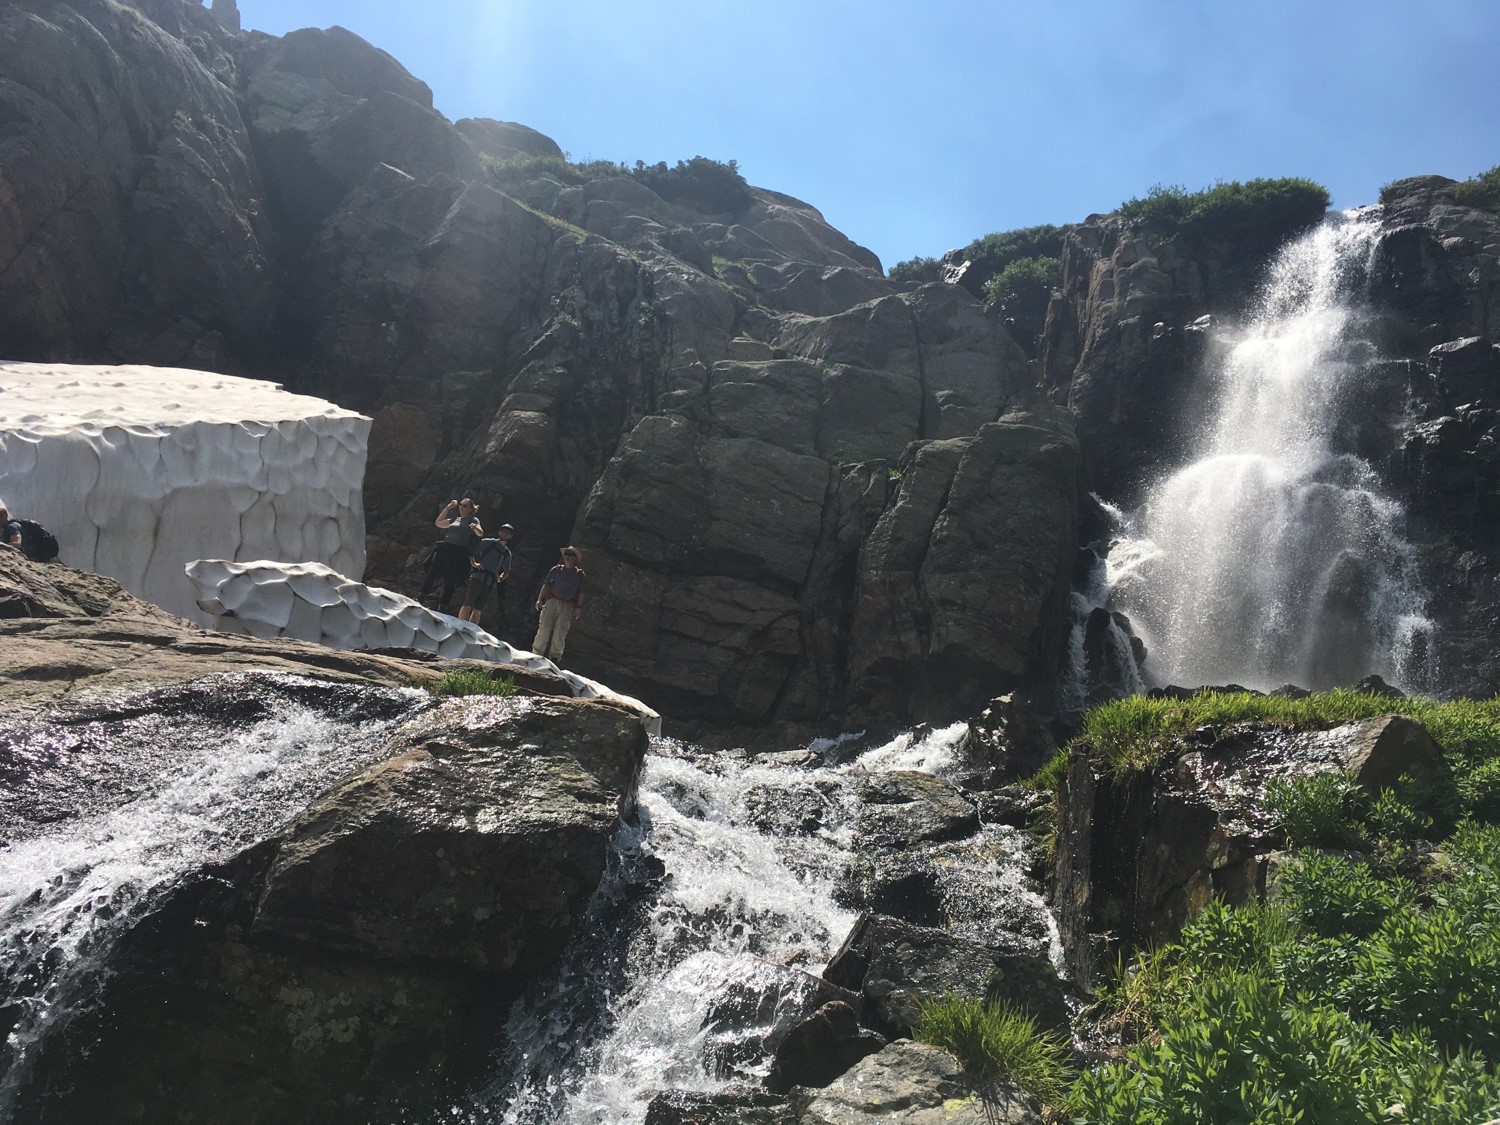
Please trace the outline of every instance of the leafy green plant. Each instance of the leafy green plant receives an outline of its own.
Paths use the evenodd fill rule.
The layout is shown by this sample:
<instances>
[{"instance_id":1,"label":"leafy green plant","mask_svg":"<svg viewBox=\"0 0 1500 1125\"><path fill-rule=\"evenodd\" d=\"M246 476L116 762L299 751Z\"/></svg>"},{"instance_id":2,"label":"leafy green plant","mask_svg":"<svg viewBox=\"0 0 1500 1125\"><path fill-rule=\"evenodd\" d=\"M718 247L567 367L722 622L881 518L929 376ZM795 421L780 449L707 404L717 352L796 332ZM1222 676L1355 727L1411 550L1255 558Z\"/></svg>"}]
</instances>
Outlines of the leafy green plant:
<instances>
[{"instance_id":1,"label":"leafy green plant","mask_svg":"<svg viewBox=\"0 0 1500 1125\"><path fill-rule=\"evenodd\" d=\"M951 995L923 1003L914 1036L918 1041L941 1047L954 1054L969 1073L982 1080L1007 1082L1025 1089L1047 1104L1057 1104L1065 1094L1070 1076L1067 1064L1068 1046L1060 1035L1039 1031L1031 1017L1002 1003Z\"/></svg>"},{"instance_id":2,"label":"leafy green plant","mask_svg":"<svg viewBox=\"0 0 1500 1125\"><path fill-rule=\"evenodd\" d=\"M1423 811L1422 791L1415 786L1410 777L1403 776L1396 787L1381 791L1369 802L1364 820L1376 837L1385 841L1412 841L1429 837L1434 824L1434 817Z\"/></svg>"},{"instance_id":3,"label":"leafy green plant","mask_svg":"<svg viewBox=\"0 0 1500 1125\"><path fill-rule=\"evenodd\" d=\"M1215 183L1213 187L1191 193L1177 185L1156 185L1143 197L1132 198L1121 205L1118 211L1129 225L1169 236L1180 235L1217 242L1243 253L1265 253L1322 219L1331 199L1327 189L1313 181L1296 177Z\"/></svg>"},{"instance_id":4,"label":"leafy green plant","mask_svg":"<svg viewBox=\"0 0 1500 1125\"><path fill-rule=\"evenodd\" d=\"M986 299L991 302L1000 301L1029 289L1056 287L1061 282L1060 261L1055 257L1030 257L1015 259L1009 263L986 284L984 290Z\"/></svg>"},{"instance_id":5,"label":"leafy green plant","mask_svg":"<svg viewBox=\"0 0 1500 1125\"><path fill-rule=\"evenodd\" d=\"M1467 206L1500 212L1500 164L1487 171L1461 182L1456 186L1454 194L1457 201Z\"/></svg>"},{"instance_id":6,"label":"leafy green plant","mask_svg":"<svg viewBox=\"0 0 1500 1125\"><path fill-rule=\"evenodd\" d=\"M920 256L898 262L887 271L887 276L890 281L897 283L926 283L935 282L940 279L940 262L938 258Z\"/></svg>"},{"instance_id":7,"label":"leafy green plant","mask_svg":"<svg viewBox=\"0 0 1500 1125\"><path fill-rule=\"evenodd\" d=\"M685 201L708 211L742 212L752 201L749 186L739 171L737 161L720 162L701 156L669 166L664 161L649 165L637 160L633 166L609 160L574 161L554 155L518 155L505 158L484 157L483 163L490 182L503 190L513 189L531 180L548 177L571 186L601 179L630 177L645 185L667 201Z\"/></svg>"},{"instance_id":8,"label":"leafy green plant","mask_svg":"<svg viewBox=\"0 0 1500 1125\"><path fill-rule=\"evenodd\" d=\"M488 695L509 697L517 694L517 687L513 676L494 676L482 669L465 668L452 670L444 674L432 690L433 694L453 696Z\"/></svg>"},{"instance_id":9,"label":"leafy green plant","mask_svg":"<svg viewBox=\"0 0 1500 1125\"><path fill-rule=\"evenodd\" d=\"M1373 933L1396 911L1410 905L1414 895L1412 887L1403 880L1384 880L1376 876L1370 864L1308 849L1301 852L1280 874L1279 883L1295 917L1315 933L1326 938L1342 935L1363 936Z\"/></svg>"},{"instance_id":10,"label":"leafy green plant","mask_svg":"<svg viewBox=\"0 0 1500 1125\"><path fill-rule=\"evenodd\" d=\"M700 155L685 161L680 160L670 167L664 162L648 165L641 161L636 162L629 174L666 200L687 202L707 212L732 212L737 214L748 208L752 200L748 184L739 170L737 161L719 162Z\"/></svg>"},{"instance_id":11,"label":"leafy green plant","mask_svg":"<svg viewBox=\"0 0 1500 1125\"><path fill-rule=\"evenodd\" d=\"M1500 821L1500 756L1457 772L1456 791L1459 807L1463 814L1489 821Z\"/></svg>"},{"instance_id":12,"label":"leafy green plant","mask_svg":"<svg viewBox=\"0 0 1500 1125\"><path fill-rule=\"evenodd\" d=\"M1278 906L1253 905L1239 908L1231 907L1221 900L1213 900L1184 928L1177 946L1182 959L1193 966L1195 971L1209 969L1247 970L1257 965L1269 963L1272 952L1296 940L1298 935L1293 921L1287 912Z\"/></svg>"},{"instance_id":13,"label":"leafy green plant","mask_svg":"<svg viewBox=\"0 0 1500 1125\"><path fill-rule=\"evenodd\" d=\"M1450 848L1457 868L1450 879L1433 892L1433 904L1424 910L1392 910L1365 946L1350 981L1359 1008L1378 1025L1422 1030L1446 1047L1474 1046L1493 1059L1500 1058L1500 866L1500 829L1470 825L1461 828Z\"/></svg>"},{"instance_id":14,"label":"leafy green plant","mask_svg":"<svg viewBox=\"0 0 1500 1125\"><path fill-rule=\"evenodd\" d=\"M1326 772L1308 776L1272 780L1267 786L1263 801L1265 810L1280 822L1289 843L1294 846L1357 847L1363 843L1365 835L1362 822L1368 798L1351 776L1337 772Z\"/></svg>"},{"instance_id":15,"label":"leafy green plant","mask_svg":"<svg viewBox=\"0 0 1500 1125\"><path fill-rule=\"evenodd\" d=\"M1500 1081L1471 1051L1445 1055L1430 1039L1417 1033L1384 1040L1362 1022L1304 995L1297 996L1264 971L1212 972L1162 1025L1158 1038L1136 1046L1126 1059L1079 1078L1066 1104L1078 1124L1131 1122L1135 1125L1220 1125L1231 1122L1277 1125L1294 1122L1334 1125L1404 1121L1449 1125L1482 1121L1500 1107ZM1403 1112L1393 1119L1389 1108L1400 1104Z\"/></svg>"}]
</instances>

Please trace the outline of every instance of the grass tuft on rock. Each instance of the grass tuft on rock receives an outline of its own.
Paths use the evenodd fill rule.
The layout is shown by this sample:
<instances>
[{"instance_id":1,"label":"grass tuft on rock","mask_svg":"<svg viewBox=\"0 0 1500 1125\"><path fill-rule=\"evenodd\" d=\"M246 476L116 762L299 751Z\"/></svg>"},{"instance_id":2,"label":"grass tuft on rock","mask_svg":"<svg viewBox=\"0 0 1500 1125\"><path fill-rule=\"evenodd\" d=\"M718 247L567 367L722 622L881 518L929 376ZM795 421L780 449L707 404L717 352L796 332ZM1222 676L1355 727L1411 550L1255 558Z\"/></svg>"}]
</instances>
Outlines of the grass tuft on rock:
<instances>
[{"instance_id":1,"label":"grass tuft on rock","mask_svg":"<svg viewBox=\"0 0 1500 1125\"><path fill-rule=\"evenodd\" d=\"M508 697L517 694L517 687L513 676L494 676L482 669L455 669L446 673L431 690L433 694L451 696L486 695Z\"/></svg>"},{"instance_id":2,"label":"grass tuft on rock","mask_svg":"<svg viewBox=\"0 0 1500 1125\"><path fill-rule=\"evenodd\" d=\"M961 1062L967 1072L982 1081L1008 1083L1027 1091L1049 1106L1059 1104L1065 1095L1072 1077L1067 1064L1068 1046L1059 1034L1039 1031L1033 1018L1003 1003L950 995L924 1002L914 1034L915 1040L948 1050Z\"/></svg>"}]
</instances>

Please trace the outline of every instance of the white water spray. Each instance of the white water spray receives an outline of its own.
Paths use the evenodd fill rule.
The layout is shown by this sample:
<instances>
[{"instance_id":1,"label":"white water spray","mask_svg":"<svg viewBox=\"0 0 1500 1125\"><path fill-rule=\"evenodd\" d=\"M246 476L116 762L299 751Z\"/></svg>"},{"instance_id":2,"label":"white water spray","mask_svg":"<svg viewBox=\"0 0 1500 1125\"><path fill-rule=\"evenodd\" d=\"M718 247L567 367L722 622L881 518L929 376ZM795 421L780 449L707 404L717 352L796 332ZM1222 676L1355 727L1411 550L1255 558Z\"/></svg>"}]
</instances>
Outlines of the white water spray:
<instances>
[{"instance_id":1,"label":"white water spray","mask_svg":"<svg viewBox=\"0 0 1500 1125\"><path fill-rule=\"evenodd\" d=\"M967 727L962 723L921 734L907 733L838 767L790 768L690 753L666 740L655 740L640 782L640 826L623 828L615 843L616 862L601 892L604 917L618 920L632 871L645 857L663 871L628 936L612 921L612 933L575 943L552 987L518 1007L507 1030L530 1077L455 1113L460 1121L514 1125L639 1125L653 1093L667 1089L709 1092L736 1080L757 1083L771 1062L756 1045L784 1011L795 1008L857 918L841 904L840 883L858 853L859 804L853 783L857 774L916 769L941 775L957 766ZM1027 846L1016 829L987 825L974 843L974 862L953 870L952 898L976 897L1034 931L1038 949L1061 960L1056 927L1042 899L1026 885ZM716 1024L715 1011L745 995L772 996L774 1013L728 1029Z\"/></svg>"},{"instance_id":2,"label":"white water spray","mask_svg":"<svg viewBox=\"0 0 1500 1125\"><path fill-rule=\"evenodd\" d=\"M1358 456L1335 448L1331 436L1342 413L1359 396L1361 376L1377 356L1363 332L1370 318L1361 297L1380 224L1368 211L1333 218L1282 251L1273 264L1251 323L1215 372L1219 407L1196 461L1153 487L1137 517L1140 531L1111 550L1110 569L1116 604L1128 613L1151 652L1147 669L1156 682L1186 685L1234 683L1265 690L1290 682L1313 689L1349 683L1374 672L1399 685L1421 686L1427 622L1412 549L1403 536L1401 506L1382 494L1375 470Z\"/></svg>"}]
</instances>

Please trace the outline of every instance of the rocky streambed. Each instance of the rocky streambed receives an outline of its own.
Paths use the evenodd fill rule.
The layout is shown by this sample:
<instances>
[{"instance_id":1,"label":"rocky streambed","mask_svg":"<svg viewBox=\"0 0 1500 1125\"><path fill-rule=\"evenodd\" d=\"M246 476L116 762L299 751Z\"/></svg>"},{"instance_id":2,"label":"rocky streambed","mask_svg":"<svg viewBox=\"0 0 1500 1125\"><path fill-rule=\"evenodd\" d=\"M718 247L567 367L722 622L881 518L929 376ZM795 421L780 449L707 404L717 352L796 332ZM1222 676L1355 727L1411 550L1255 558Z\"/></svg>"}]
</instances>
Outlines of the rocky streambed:
<instances>
[{"instance_id":1,"label":"rocky streambed","mask_svg":"<svg viewBox=\"0 0 1500 1125\"><path fill-rule=\"evenodd\" d=\"M636 713L557 696L541 675L518 675L515 696L440 699L421 688L438 678L434 662L208 634L131 599L106 579L0 552L7 718L0 726L0 944L0 1012L7 1038L0 1078L0 1118L16 1121L365 1121L369 1120L690 1121L710 1107L786 1120L836 1120L870 1082L890 1083L914 1107L963 1105L976 1122L997 1103L939 1052L907 1043L921 999L950 992L1002 994L1056 1028L1068 1023L1058 935L1039 894L1037 850L1020 827L1036 798L1004 784L1016 770L1003 732L1019 720L1000 707L982 732L964 724L881 740L852 737L762 756L649 738ZM1017 1121L1037 1108L1015 1094Z\"/></svg>"}]
</instances>

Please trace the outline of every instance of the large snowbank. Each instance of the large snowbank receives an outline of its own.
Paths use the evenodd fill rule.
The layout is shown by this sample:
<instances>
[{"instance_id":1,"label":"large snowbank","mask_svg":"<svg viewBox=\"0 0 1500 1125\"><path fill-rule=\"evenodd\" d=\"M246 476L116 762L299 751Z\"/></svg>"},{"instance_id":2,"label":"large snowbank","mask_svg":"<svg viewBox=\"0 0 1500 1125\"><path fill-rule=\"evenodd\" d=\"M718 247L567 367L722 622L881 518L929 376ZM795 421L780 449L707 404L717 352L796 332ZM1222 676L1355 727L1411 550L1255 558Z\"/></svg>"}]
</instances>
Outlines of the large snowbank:
<instances>
[{"instance_id":1,"label":"large snowbank","mask_svg":"<svg viewBox=\"0 0 1500 1125\"><path fill-rule=\"evenodd\" d=\"M320 399L289 393L270 382L187 370L149 367L0 363L0 493L13 517L33 517L57 535L62 562L113 577L137 596L206 625L184 567L203 557L321 562L357 579L362 576L366 559L362 490L370 420Z\"/></svg>"}]
</instances>

